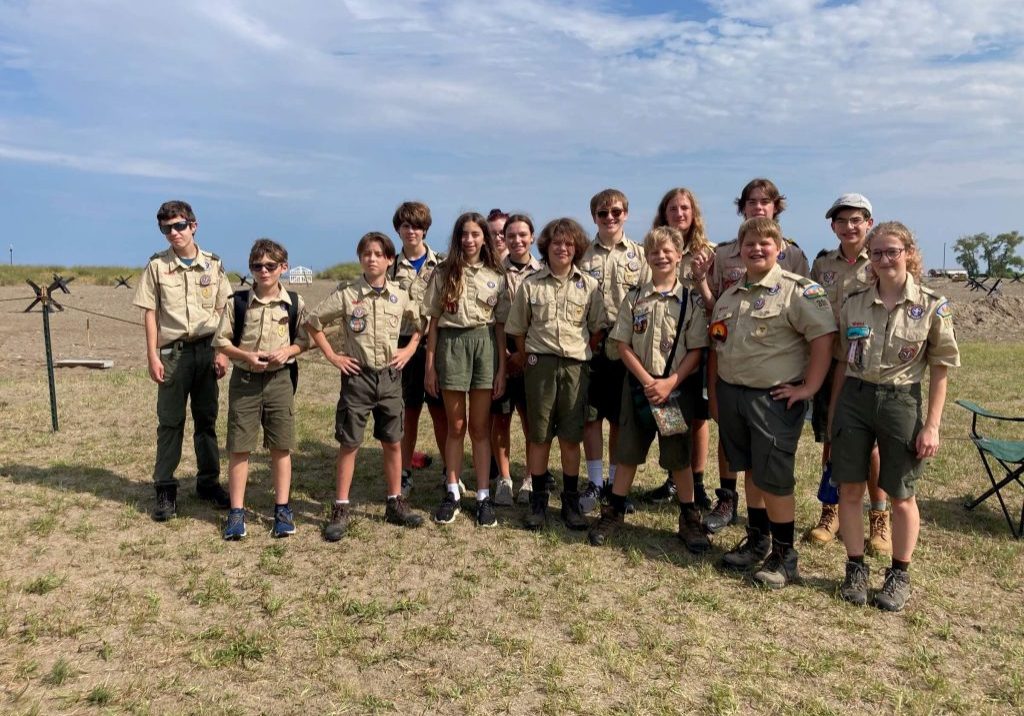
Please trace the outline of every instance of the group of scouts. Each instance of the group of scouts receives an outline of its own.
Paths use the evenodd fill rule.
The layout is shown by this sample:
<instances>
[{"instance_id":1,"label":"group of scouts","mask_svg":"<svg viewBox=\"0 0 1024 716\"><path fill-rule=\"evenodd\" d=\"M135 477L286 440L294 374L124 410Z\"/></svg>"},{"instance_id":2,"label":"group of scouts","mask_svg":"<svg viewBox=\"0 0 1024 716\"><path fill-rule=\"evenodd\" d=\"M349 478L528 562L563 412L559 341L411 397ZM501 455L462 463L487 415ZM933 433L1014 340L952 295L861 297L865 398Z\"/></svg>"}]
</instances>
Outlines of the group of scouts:
<instances>
[{"instance_id":1,"label":"group of scouts","mask_svg":"<svg viewBox=\"0 0 1024 716\"><path fill-rule=\"evenodd\" d=\"M810 401L815 438L822 443L821 519L806 537L822 543L840 535L848 555L840 596L855 604L867 604L870 579L865 547L893 556L873 600L880 609L900 611L910 594L909 566L920 527L914 489L925 459L937 453L948 366L960 365L948 301L921 284L922 257L912 233L899 222L874 223L871 204L862 194L844 194L825 212L839 245L819 254L812 265L777 222L786 200L770 179L749 181L735 202L743 221L734 240L716 246L708 241L698 200L686 187L669 189L642 244L625 237L629 201L618 189L602 190L590 202L596 237L571 218L553 219L537 233L528 215L466 212L456 219L445 255L436 253L424 242L432 221L427 205L402 203L392 217L402 250L384 233L368 232L357 244L362 276L342 284L311 311L279 281L289 265L285 247L266 238L256 241L249 256L252 289L232 292L219 257L197 247L195 213L185 201L161 205L156 219L171 248L151 257L133 302L144 310L149 374L159 386L154 520L173 518L186 407L191 398L199 496L229 510L223 538L246 536L243 502L250 454L262 439L270 454L275 503L272 536L283 537L296 531L289 499L298 354L314 346L341 372L334 433L339 444L335 498L323 535L329 542L343 538L352 516L350 490L368 418L382 447L387 522L414 528L425 520L408 504L420 414L426 404L444 471L443 497L431 516L437 524L451 523L461 511L463 446L468 431L476 484L475 524L496 526L495 506L530 505L523 526L536 531L547 526L550 493L558 484L548 469L551 446L557 437L561 463L560 516L569 529L588 530L590 544L603 545L635 508L629 498L632 481L656 437L667 480L642 498L679 503L679 538L697 555L711 549L710 535L738 521L738 472L744 472L747 535L721 558L723 568L751 571L754 582L776 589L799 579L795 534L795 454ZM220 486L216 424L218 387L230 361L227 492ZM721 484L712 503L703 480L709 445L708 418L718 422ZM518 413L527 443L526 476L514 487L509 456L511 421ZM865 486L869 493L871 534L866 544L862 513ZM923 410L921 383L928 367L928 404ZM609 462L605 473L603 435L607 420Z\"/></svg>"}]
</instances>

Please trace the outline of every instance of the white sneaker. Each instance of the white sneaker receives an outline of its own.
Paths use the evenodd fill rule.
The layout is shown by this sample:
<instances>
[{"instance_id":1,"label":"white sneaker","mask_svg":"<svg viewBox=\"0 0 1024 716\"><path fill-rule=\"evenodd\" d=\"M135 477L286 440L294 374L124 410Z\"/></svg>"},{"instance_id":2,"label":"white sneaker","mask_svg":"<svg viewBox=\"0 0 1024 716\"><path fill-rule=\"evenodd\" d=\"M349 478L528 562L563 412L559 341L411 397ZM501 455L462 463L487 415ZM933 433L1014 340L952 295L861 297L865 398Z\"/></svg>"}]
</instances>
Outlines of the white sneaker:
<instances>
[{"instance_id":1,"label":"white sneaker","mask_svg":"<svg viewBox=\"0 0 1024 716\"><path fill-rule=\"evenodd\" d=\"M513 495L513 486L511 478L505 477L497 481L493 499L494 504L498 506L510 506L514 504Z\"/></svg>"},{"instance_id":2,"label":"white sneaker","mask_svg":"<svg viewBox=\"0 0 1024 716\"><path fill-rule=\"evenodd\" d=\"M528 476L523 479L517 497L518 504L530 504L530 501L532 493L532 477Z\"/></svg>"}]
</instances>

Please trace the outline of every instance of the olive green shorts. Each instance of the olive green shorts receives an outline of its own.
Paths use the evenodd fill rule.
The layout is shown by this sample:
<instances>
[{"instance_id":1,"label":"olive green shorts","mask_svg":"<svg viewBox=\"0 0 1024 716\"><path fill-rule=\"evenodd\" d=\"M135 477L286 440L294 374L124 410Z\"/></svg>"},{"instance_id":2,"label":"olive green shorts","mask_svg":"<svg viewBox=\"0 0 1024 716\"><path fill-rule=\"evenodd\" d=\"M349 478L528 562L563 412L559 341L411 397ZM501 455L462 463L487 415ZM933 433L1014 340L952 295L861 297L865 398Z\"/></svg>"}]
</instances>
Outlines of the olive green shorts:
<instances>
[{"instance_id":1,"label":"olive green shorts","mask_svg":"<svg viewBox=\"0 0 1024 716\"><path fill-rule=\"evenodd\" d=\"M374 415L374 438L385 443L399 443L403 436L404 409L401 372L393 368L385 368L379 371L365 368L355 376L343 375L341 391L336 411L335 436L341 446L347 448L357 448L362 444L369 415Z\"/></svg>"},{"instance_id":2,"label":"olive green shorts","mask_svg":"<svg viewBox=\"0 0 1024 716\"><path fill-rule=\"evenodd\" d=\"M752 471L754 485L771 495L786 496L793 494L795 483L795 457L807 407L807 401L800 401L787 409L785 400L773 400L770 390L733 385L719 379L717 383L717 391L720 439L731 471Z\"/></svg>"},{"instance_id":3,"label":"olive green shorts","mask_svg":"<svg viewBox=\"0 0 1024 716\"><path fill-rule=\"evenodd\" d=\"M494 330L493 326L481 326L472 328L439 328L435 357L435 363L440 389L462 392L477 389L491 390L497 369L498 360Z\"/></svg>"},{"instance_id":4,"label":"olive green shorts","mask_svg":"<svg viewBox=\"0 0 1024 716\"><path fill-rule=\"evenodd\" d=\"M264 438L263 444L267 449L292 451L296 448L293 406L293 390L288 368L262 373L249 372L236 367L232 371L229 385L227 439L227 450L232 453L251 452L257 448L260 427L262 426Z\"/></svg>"},{"instance_id":5,"label":"olive green shorts","mask_svg":"<svg viewBox=\"0 0 1024 716\"><path fill-rule=\"evenodd\" d=\"M618 442L614 460L618 464L635 466L644 465L651 445L657 435L659 446L659 467L668 470L682 470L690 466L690 433L667 436L663 436L659 434L647 400L638 381L630 373L624 382L621 394L620 427Z\"/></svg>"},{"instance_id":6,"label":"olive green shorts","mask_svg":"<svg viewBox=\"0 0 1024 716\"><path fill-rule=\"evenodd\" d=\"M531 354L527 358L525 370L525 385L528 431L528 441L537 444L548 444L557 436L561 441L579 443L583 438L584 421L586 416L589 373L587 364L581 361L548 354Z\"/></svg>"},{"instance_id":7,"label":"olive green shorts","mask_svg":"<svg viewBox=\"0 0 1024 716\"><path fill-rule=\"evenodd\" d=\"M915 495L915 482L923 472L924 461L917 457L916 441L922 426L921 387L919 383L901 386L872 384L847 376L837 404L832 433L832 480L838 483L861 483L867 480L871 450L877 441L880 460L879 486L892 498L905 499Z\"/></svg>"}]
</instances>

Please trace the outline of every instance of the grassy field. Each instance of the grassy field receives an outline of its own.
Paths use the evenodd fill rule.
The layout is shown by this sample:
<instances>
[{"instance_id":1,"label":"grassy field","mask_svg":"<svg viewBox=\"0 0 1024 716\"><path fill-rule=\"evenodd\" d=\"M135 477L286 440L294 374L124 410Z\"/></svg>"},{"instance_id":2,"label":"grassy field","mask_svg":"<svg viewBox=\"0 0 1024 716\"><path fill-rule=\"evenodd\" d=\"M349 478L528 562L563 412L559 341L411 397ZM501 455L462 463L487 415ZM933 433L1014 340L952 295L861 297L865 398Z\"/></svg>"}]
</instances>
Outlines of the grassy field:
<instances>
[{"instance_id":1,"label":"grassy field","mask_svg":"<svg viewBox=\"0 0 1024 716\"><path fill-rule=\"evenodd\" d=\"M220 540L221 514L194 499L188 440L177 519L164 525L149 521L156 393L142 365L107 372L65 371L56 375L62 431L51 434L44 372L16 380L0 373L0 514L8 536L0 569L0 712L18 714L79 713L332 713L583 714L1018 714L1024 712L1024 543L1012 540L1001 515L990 503L969 514L961 502L985 487L976 454L966 438L968 414L952 402L962 396L1011 414L1024 414L1018 344L963 345L964 368L953 373L940 453L919 487L924 530L913 568L915 592L906 612L894 615L848 605L835 596L845 560L841 546L800 547L804 584L771 594L714 567L723 552L742 536L742 524L714 537L715 550L704 560L687 555L674 535L677 513L673 507L641 508L614 543L597 549L559 524L554 500L551 529L538 535L519 528L523 507L499 510L499 528L479 531L464 514L451 527L407 531L384 523L379 450L368 440L360 458L353 494L359 519L342 543L326 544L318 533L333 486L333 415L339 379L317 356L304 360L297 403L299 437L293 495L299 533L281 542L269 539L272 496L265 453L256 456L247 497L249 538L237 544ZM807 429L799 453L798 530L816 520L817 451ZM412 504L429 512L438 498L436 469L417 472ZM655 485L662 476L652 467L639 475L638 489ZM886 561L869 557L875 588ZM513 470L523 474L521 434ZM424 420L419 443L433 453ZM718 484L713 465L707 482Z\"/></svg>"}]
</instances>

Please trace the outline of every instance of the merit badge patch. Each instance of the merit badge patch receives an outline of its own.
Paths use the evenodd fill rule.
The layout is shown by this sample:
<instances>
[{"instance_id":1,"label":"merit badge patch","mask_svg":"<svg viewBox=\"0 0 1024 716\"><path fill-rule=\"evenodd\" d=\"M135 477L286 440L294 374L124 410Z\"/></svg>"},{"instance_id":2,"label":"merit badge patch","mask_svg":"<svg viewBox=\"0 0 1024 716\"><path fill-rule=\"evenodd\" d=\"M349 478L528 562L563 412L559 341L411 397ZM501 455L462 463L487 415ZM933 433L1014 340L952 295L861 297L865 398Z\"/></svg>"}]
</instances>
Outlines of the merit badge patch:
<instances>
[{"instance_id":1,"label":"merit badge patch","mask_svg":"<svg viewBox=\"0 0 1024 716\"><path fill-rule=\"evenodd\" d=\"M357 318L362 318L366 316L366 310L362 306L358 306L353 309L352 313L352 317Z\"/></svg>"},{"instance_id":2,"label":"merit badge patch","mask_svg":"<svg viewBox=\"0 0 1024 716\"><path fill-rule=\"evenodd\" d=\"M952 314L952 310L948 300L942 303L937 307L936 311L936 315L942 318L949 318Z\"/></svg>"},{"instance_id":3,"label":"merit badge patch","mask_svg":"<svg viewBox=\"0 0 1024 716\"><path fill-rule=\"evenodd\" d=\"M917 348L913 346L905 346L899 351L898 356L901 361L906 362L910 361L917 353Z\"/></svg>"},{"instance_id":4,"label":"merit badge patch","mask_svg":"<svg viewBox=\"0 0 1024 716\"><path fill-rule=\"evenodd\" d=\"M727 339L728 329L725 321L719 321L712 322L709 328L709 334L712 339L723 342Z\"/></svg>"},{"instance_id":5,"label":"merit badge patch","mask_svg":"<svg viewBox=\"0 0 1024 716\"><path fill-rule=\"evenodd\" d=\"M833 285L836 280L836 271L825 271L822 277L824 285Z\"/></svg>"},{"instance_id":6,"label":"merit badge patch","mask_svg":"<svg viewBox=\"0 0 1024 716\"><path fill-rule=\"evenodd\" d=\"M635 271L639 270L640 266L639 262L634 260L628 262L627 267L629 271Z\"/></svg>"},{"instance_id":7,"label":"merit badge patch","mask_svg":"<svg viewBox=\"0 0 1024 716\"><path fill-rule=\"evenodd\" d=\"M350 330L354 333L361 333L365 331L366 327L366 320L362 318L352 317L349 322L349 326Z\"/></svg>"},{"instance_id":8,"label":"merit badge patch","mask_svg":"<svg viewBox=\"0 0 1024 716\"><path fill-rule=\"evenodd\" d=\"M804 289L802 295L806 298L815 298L826 297L826 292L819 284L813 284Z\"/></svg>"},{"instance_id":9,"label":"merit badge patch","mask_svg":"<svg viewBox=\"0 0 1024 716\"><path fill-rule=\"evenodd\" d=\"M636 254L634 250L630 249L627 253L626 255L627 259L634 259L636 258Z\"/></svg>"},{"instance_id":10,"label":"merit badge patch","mask_svg":"<svg viewBox=\"0 0 1024 716\"><path fill-rule=\"evenodd\" d=\"M204 273L199 280L199 284L202 286L209 286L211 282L211 278L209 274Z\"/></svg>"},{"instance_id":11,"label":"merit badge patch","mask_svg":"<svg viewBox=\"0 0 1024 716\"><path fill-rule=\"evenodd\" d=\"M535 354L530 354L527 358L527 363L531 366L535 366L538 362L538 356Z\"/></svg>"},{"instance_id":12,"label":"merit badge patch","mask_svg":"<svg viewBox=\"0 0 1024 716\"><path fill-rule=\"evenodd\" d=\"M908 309L908 314L912 319L916 320L920 320L923 316L925 312L924 306L919 304L912 304Z\"/></svg>"},{"instance_id":13,"label":"merit badge patch","mask_svg":"<svg viewBox=\"0 0 1024 716\"><path fill-rule=\"evenodd\" d=\"M778 283L773 286L767 290L768 295L777 295L781 290L781 285L782 284Z\"/></svg>"},{"instance_id":14,"label":"merit badge patch","mask_svg":"<svg viewBox=\"0 0 1024 716\"><path fill-rule=\"evenodd\" d=\"M765 297L760 297L753 303L753 310L759 310L765 306Z\"/></svg>"},{"instance_id":15,"label":"merit badge patch","mask_svg":"<svg viewBox=\"0 0 1024 716\"><path fill-rule=\"evenodd\" d=\"M633 327L634 333L640 334L646 332L649 322L648 313L643 313L638 315L634 316L633 323Z\"/></svg>"}]
</instances>

